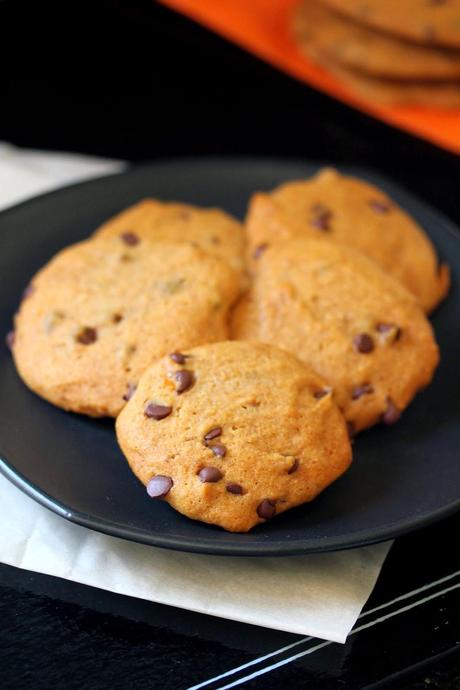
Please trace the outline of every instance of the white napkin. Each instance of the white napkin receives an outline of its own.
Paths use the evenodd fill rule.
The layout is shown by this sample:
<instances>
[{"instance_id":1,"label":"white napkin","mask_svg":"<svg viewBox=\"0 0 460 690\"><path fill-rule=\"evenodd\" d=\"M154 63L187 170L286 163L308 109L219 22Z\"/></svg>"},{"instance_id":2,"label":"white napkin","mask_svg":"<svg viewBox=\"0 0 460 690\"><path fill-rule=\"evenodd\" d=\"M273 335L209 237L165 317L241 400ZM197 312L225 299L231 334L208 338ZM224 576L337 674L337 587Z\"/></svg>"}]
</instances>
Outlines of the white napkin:
<instances>
[{"instance_id":1,"label":"white napkin","mask_svg":"<svg viewBox=\"0 0 460 690\"><path fill-rule=\"evenodd\" d=\"M0 210L36 195L46 192L61 186L89 178L111 173L123 168L125 164L119 161L92 158L75 154L68 154L44 152L29 150L22 150L0 141Z\"/></svg>"},{"instance_id":2,"label":"white napkin","mask_svg":"<svg viewBox=\"0 0 460 690\"><path fill-rule=\"evenodd\" d=\"M187 554L150 547L103 535L73 524L53 514L24 495L0 475L0 504L3 510L0 525L0 561L17 567L60 577L119 593L225 618L344 643L374 586L391 543L335 553L283 558L241 558ZM118 162L97 160L73 155L21 152L7 145L0 144L0 208L32 195L69 182L117 170L123 165Z\"/></svg>"}]
</instances>

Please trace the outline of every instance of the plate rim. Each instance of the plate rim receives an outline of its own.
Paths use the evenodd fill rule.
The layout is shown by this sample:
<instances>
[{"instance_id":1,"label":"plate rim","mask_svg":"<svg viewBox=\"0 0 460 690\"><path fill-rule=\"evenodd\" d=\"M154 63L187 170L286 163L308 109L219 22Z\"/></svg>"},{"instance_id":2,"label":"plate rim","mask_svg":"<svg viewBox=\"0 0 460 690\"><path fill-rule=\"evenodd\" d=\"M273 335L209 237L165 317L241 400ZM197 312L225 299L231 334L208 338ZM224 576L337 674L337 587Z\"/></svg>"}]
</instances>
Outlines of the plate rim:
<instances>
[{"instance_id":1,"label":"plate rim","mask_svg":"<svg viewBox=\"0 0 460 690\"><path fill-rule=\"evenodd\" d=\"M313 540L297 538L272 546L270 542L231 544L212 537L208 538L198 537L192 540L189 536L171 535L164 536L159 532L152 533L81 512L63 504L59 499L49 495L16 469L13 464L0 452L0 473L26 495L48 510L73 523L107 535L147 545L185 552L225 556L258 557L291 556L330 552L357 548L390 540L420 529L460 511L460 497L437 509L421 516L415 515L371 531L364 529L339 537L323 537ZM65 185L22 201L1 211L0 220L21 208L43 202L50 198L113 178L140 175L157 168L184 166L209 166L222 164L254 166L268 165L304 168L317 168L331 166L346 174L358 175L382 187L397 199L403 197L415 207L417 215L429 216L437 224L437 233L446 232L460 243L460 233L455 223L439 211L400 184L366 166L350 165L314 160L268 156L230 156L232 155L161 158L140 164L131 165L119 171L100 175L78 182Z\"/></svg>"},{"instance_id":2,"label":"plate rim","mask_svg":"<svg viewBox=\"0 0 460 690\"><path fill-rule=\"evenodd\" d=\"M317 553L327 553L364 547L391 540L418 530L454 514L460 510L460 498L426 515L407 521L399 521L392 526L379 530L374 530L372 537L364 538L363 533L369 533L365 530L354 532L346 537L336 538L333 543L328 537L318 539L304 548L300 540L290 541L273 547L269 544L255 543L233 545L212 539L197 538L193 541L186 537L162 537L159 532L150 534L135 528L125 527L101 518L97 518L70 508L40 489L32 482L28 480L10 464L4 457L0 455L0 473L23 493L43 507L72 523L112 537L125 539L132 542L181 552L234 557L268 557L299 556Z\"/></svg>"}]
</instances>

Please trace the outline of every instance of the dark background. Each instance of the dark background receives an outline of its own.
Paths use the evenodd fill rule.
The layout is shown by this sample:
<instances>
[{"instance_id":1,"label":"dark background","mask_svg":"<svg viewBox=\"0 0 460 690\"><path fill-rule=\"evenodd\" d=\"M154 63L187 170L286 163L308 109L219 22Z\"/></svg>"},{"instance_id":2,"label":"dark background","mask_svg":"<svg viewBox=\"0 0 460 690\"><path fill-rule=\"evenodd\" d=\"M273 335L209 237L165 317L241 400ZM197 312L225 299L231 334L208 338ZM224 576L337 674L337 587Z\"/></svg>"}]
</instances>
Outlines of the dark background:
<instances>
[{"instance_id":1,"label":"dark background","mask_svg":"<svg viewBox=\"0 0 460 690\"><path fill-rule=\"evenodd\" d=\"M134 160L146 160L159 157L204 154L264 154L372 165L418 192L453 216L460 216L460 200L458 192L459 158L378 122L306 87L183 17L150 0L97 0L74 2L3 0L0 4L0 51L2 70L2 93L0 113L0 138L25 146L79 151Z\"/></svg>"},{"instance_id":2,"label":"dark background","mask_svg":"<svg viewBox=\"0 0 460 690\"><path fill-rule=\"evenodd\" d=\"M459 158L369 118L297 82L186 19L149 0L99 0L75 2L0 0L0 62L2 69L0 108L0 138L21 146L71 151L143 161L160 157L206 154L258 154L368 165L394 178L460 223ZM0 684L1 688L180 688L219 673L279 645L279 637L271 633L126 598L0 566ZM423 618L383 639L376 637L342 648L340 664L325 656L317 668L289 666L286 675L265 676L250 688L304 687L351 688L377 687L460 688L459 635L444 607L432 608L431 635L422 640ZM458 519L451 519L436 528L399 540L386 563L373 601L388 600L403 572L407 592L429 562L435 578L458 567ZM434 631L447 624L443 645L436 646ZM388 640L404 634L396 653ZM394 677L410 667L410 680ZM444 538L453 540L454 548L443 547ZM403 654L408 639L411 655Z\"/></svg>"}]
</instances>

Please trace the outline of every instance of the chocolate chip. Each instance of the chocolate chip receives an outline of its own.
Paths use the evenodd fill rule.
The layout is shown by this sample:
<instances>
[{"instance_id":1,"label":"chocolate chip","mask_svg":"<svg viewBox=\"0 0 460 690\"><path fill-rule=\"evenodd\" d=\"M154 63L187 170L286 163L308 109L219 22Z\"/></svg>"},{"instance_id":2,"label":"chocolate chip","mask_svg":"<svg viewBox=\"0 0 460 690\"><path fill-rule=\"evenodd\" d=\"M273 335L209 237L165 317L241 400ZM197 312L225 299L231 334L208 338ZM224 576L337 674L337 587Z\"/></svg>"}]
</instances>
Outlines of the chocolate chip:
<instances>
[{"instance_id":1,"label":"chocolate chip","mask_svg":"<svg viewBox=\"0 0 460 690\"><path fill-rule=\"evenodd\" d=\"M383 201L376 199L374 199L369 202L369 204L374 211L381 214L385 214L389 213L390 209L390 208L389 204Z\"/></svg>"},{"instance_id":2,"label":"chocolate chip","mask_svg":"<svg viewBox=\"0 0 460 690\"><path fill-rule=\"evenodd\" d=\"M130 231L125 231L127 232L122 233L120 237L125 244L129 246L134 246L138 244L139 244L140 240L138 236L134 233Z\"/></svg>"},{"instance_id":3,"label":"chocolate chip","mask_svg":"<svg viewBox=\"0 0 460 690\"><path fill-rule=\"evenodd\" d=\"M193 385L195 380L193 372L188 370L181 370L174 373L174 377L177 383L176 388L176 393L180 394L188 390Z\"/></svg>"},{"instance_id":4,"label":"chocolate chip","mask_svg":"<svg viewBox=\"0 0 460 690\"><path fill-rule=\"evenodd\" d=\"M227 450L226 446L220 443L217 443L210 446L209 446L214 455L220 457L225 457Z\"/></svg>"},{"instance_id":5,"label":"chocolate chip","mask_svg":"<svg viewBox=\"0 0 460 690\"><path fill-rule=\"evenodd\" d=\"M149 481L146 488L149 496L153 498L160 498L166 496L169 492L173 486L174 482L170 477L162 475L156 475Z\"/></svg>"},{"instance_id":6,"label":"chocolate chip","mask_svg":"<svg viewBox=\"0 0 460 690\"><path fill-rule=\"evenodd\" d=\"M223 476L222 472L218 468L214 467L203 467L198 473L199 479L200 477L201 482L206 483L214 483L219 481Z\"/></svg>"},{"instance_id":7,"label":"chocolate chip","mask_svg":"<svg viewBox=\"0 0 460 690\"><path fill-rule=\"evenodd\" d=\"M207 443L211 440L220 436L221 436L222 432L222 428L219 426L211 429L204 435L203 439L205 443Z\"/></svg>"},{"instance_id":8,"label":"chocolate chip","mask_svg":"<svg viewBox=\"0 0 460 690\"><path fill-rule=\"evenodd\" d=\"M319 230L323 231L327 231L331 229L330 224L332 217L332 213L327 207L322 204L318 203L313 206L312 209L313 215L310 222L313 227Z\"/></svg>"},{"instance_id":9,"label":"chocolate chip","mask_svg":"<svg viewBox=\"0 0 460 690\"><path fill-rule=\"evenodd\" d=\"M260 518L267 520L271 518L275 515L276 509L275 502L269 499L264 499L257 508L257 513Z\"/></svg>"},{"instance_id":10,"label":"chocolate chip","mask_svg":"<svg viewBox=\"0 0 460 690\"><path fill-rule=\"evenodd\" d=\"M352 396L351 396L353 400L356 400L360 398L364 395L373 393L375 391L374 390L371 384L365 383L366 384L359 385L354 387L352 391Z\"/></svg>"},{"instance_id":11,"label":"chocolate chip","mask_svg":"<svg viewBox=\"0 0 460 690\"><path fill-rule=\"evenodd\" d=\"M11 332L8 332L5 338L6 346L11 350L12 350L15 340L15 332L13 331L9 331Z\"/></svg>"},{"instance_id":12,"label":"chocolate chip","mask_svg":"<svg viewBox=\"0 0 460 690\"><path fill-rule=\"evenodd\" d=\"M145 407L144 411L144 415L148 418L152 418L159 421L169 416L172 411L172 407L151 403Z\"/></svg>"},{"instance_id":13,"label":"chocolate chip","mask_svg":"<svg viewBox=\"0 0 460 690\"><path fill-rule=\"evenodd\" d=\"M31 284L29 284L24 290L22 294L22 299L26 299L27 298L32 294L34 290L34 286Z\"/></svg>"},{"instance_id":14,"label":"chocolate chip","mask_svg":"<svg viewBox=\"0 0 460 690\"><path fill-rule=\"evenodd\" d=\"M268 247L268 243L264 243L257 245L253 252L253 259L258 259L265 252Z\"/></svg>"},{"instance_id":15,"label":"chocolate chip","mask_svg":"<svg viewBox=\"0 0 460 690\"><path fill-rule=\"evenodd\" d=\"M353 439L356 434L356 430L355 425L353 422L349 421L347 421L346 424L348 435L350 439Z\"/></svg>"},{"instance_id":16,"label":"chocolate chip","mask_svg":"<svg viewBox=\"0 0 460 690\"><path fill-rule=\"evenodd\" d=\"M230 483L226 485L226 490L231 493L237 495L242 495L244 492L243 488L241 485L234 483Z\"/></svg>"},{"instance_id":17,"label":"chocolate chip","mask_svg":"<svg viewBox=\"0 0 460 690\"><path fill-rule=\"evenodd\" d=\"M136 384L129 383L127 387L127 392L122 396L123 400L128 401L131 399L135 392L137 388Z\"/></svg>"},{"instance_id":18,"label":"chocolate chip","mask_svg":"<svg viewBox=\"0 0 460 690\"><path fill-rule=\"evenodd\" d=\"M290 468L287 473L290 475L297 471L297 470L299 466L299 461L298 459L294 459L292 466Z\"/></svg>"},{"instance_id":19,"label":"chocolate chip","mask_svg":"<svg viewBox=\"0 0 460 690\"><path fill-rule=\"evenodd\" d=\"M363 333L356 335L353 341L356 350L361 353L367 354L373 351L374 347L374 343L372 338L366 333Z\"/></svg>"},{"instance_id":20,"label":"chocolate chip","mask_svg":"<svg viewBox=\"0 0 460 690\"><path fill-rule=\"evenodd\" d=\"M98 335L96 329L91 327L85 327L77 334L76 339L78 343L85 345L93 344L97 339Z\"/></svg>"},{"instance_id":21,"label":"chocolate chip","mask_svg":"<svg viewBox=\"0 0 460 690\"><path fill-rule=\"evenodd\" d=\"M171 360L178 364L185 364L186 362L187 356L180 352L176 351L171 353L170 352L169 356Z\"/></svg>"},{"instance_id":22,"label":"chocolate chip","mask_svg":"<svg viewBox=\"0 0 460 690\"><path fill-rule=\"evenodd\" d=\"M331 392L331 389L329 388L326 388L315 391L313 394L314 398L319 400L327 395Z\"/></svg>"},{"instance_id":23,"label":"chocolate chip","mask_svg":"<svg viewBox=\"0 0 460 690\"><path fill-rule=\"evenodd\" d=\"M116 324L121 322L123 318L122 314L116 313L112 315L112 322Z\"/></svg>"},{"instance_id":24,"label":"chocolate chip","mask_svg":"<svg viewBox=\"0 0 460 690\"><path fill-rule=\"evenodd\" d=\"M385 411L382 416L382 422L387 425L392 425L396 423L400 418L401 414L401 410L396 406L392 399L388 397L387 400L387 407Z\"/></svg>"}]
</instances>

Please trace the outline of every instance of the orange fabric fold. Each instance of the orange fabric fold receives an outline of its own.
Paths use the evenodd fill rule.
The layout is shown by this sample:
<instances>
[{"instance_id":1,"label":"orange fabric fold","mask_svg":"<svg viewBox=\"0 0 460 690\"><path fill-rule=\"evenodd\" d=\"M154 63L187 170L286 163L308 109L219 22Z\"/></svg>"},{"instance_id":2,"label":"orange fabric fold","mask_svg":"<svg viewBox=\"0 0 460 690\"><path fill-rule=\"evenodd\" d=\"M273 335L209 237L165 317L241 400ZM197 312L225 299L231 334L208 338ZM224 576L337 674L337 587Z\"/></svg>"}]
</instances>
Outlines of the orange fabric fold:
<instances>
[{"instance_id":1,"label":"orange fabric fold","mask_svg":"<svg viewBox=\"0 0 460 690\"><path fill-rule=\"evenodd\" d=\"M460 153L460 109L446 109L416 106L380 106L355 95L336 78L311 62L298 51L289 31L289 15L298 0L159 0L165 5L193 19L296 78L360 110L368 113L384 121L428 140L455 153Z\"/></svg>"}]
</instances>

